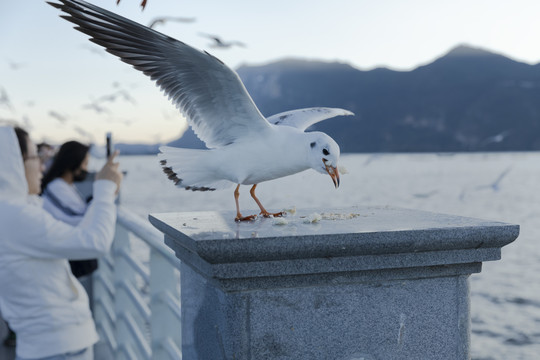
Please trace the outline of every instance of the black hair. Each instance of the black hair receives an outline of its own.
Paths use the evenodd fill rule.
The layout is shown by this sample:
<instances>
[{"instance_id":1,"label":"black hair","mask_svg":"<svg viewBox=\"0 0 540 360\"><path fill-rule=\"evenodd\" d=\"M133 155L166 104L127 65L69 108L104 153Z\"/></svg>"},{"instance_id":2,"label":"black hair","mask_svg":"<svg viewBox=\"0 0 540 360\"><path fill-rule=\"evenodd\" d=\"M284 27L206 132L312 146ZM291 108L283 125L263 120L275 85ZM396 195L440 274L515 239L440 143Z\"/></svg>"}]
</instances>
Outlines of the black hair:
<instances>
[{"instance_id":1,"label":"black hair","mask_svg":"<svg viewBox=\"0 0 540 360\"><path fill-rule=\"evenodd\" d=\"M29 136L28 132L23 129L19 127L15 127L14 130L17 137L20 148L23 158L24 159L28 154L28 142Z\"/></svg>"},{"instance_id":2,"label":"black hair","mask_svg":"<svg viewBox=\"0 0 540 360\"><path fill-rule=\"evenodd\" d=\"M67 171L74 171L80 167L88 152L90 147L87 145L82 144L76 141L70 141L63 144L58 151L49 169L43 178L41 186L42 190L43 191L51 181L63 175Z\"/></svg>"}]
</instances>

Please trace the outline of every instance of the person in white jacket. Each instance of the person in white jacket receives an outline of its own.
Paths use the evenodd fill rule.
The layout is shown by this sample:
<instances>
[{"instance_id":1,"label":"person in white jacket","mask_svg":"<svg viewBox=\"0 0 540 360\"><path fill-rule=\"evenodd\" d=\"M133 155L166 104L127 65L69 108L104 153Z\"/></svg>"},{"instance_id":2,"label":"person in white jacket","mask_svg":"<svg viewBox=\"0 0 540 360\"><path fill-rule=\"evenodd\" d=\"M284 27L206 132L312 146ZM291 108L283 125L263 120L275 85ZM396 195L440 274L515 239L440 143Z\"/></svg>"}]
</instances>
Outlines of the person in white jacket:
<instances>
[{"instance_id":1,"label":"person in white jacket","mask_svg":"<svg viewBox=\"0 0 540 360\"><path fill-rule=\"evenodd\" d=\"M113 155L96 176L93 189L94 199L79 225L75 227L55 219L41 207L39 196L42 169L35 145L24 131L5 126L0 129L0 312L17 334L16 359L41 359L56 356L60 359L93 359L92 345L97 342L98 337L89 307L88 297L81 285L71 273L67 259L84 259L98 257L108 252L112 242L116 217L116 208L114 202L122 177Z\"/></svg>"},{"instance_id":2,"label":"person in white jacket","mask_svg":"<svg viewBox=\"0 0 540 360\"><path fill-rule=\"evenodd\" d=\"M90 158L90 146L81 143L76 141L69 141L61 145L48 170L44 174L41 185L42 191L41 196L43 200L43 208L55 218L76 227L82 219L89 205L89 199L85 199L75 184L86 180L88 173L88 166ZM98 265L97 259L75 260L70 259L69 263L73 274L81 283L87 292L88 296L92 299L92 273L97 269Z\"/></svg>"}]
</instances>

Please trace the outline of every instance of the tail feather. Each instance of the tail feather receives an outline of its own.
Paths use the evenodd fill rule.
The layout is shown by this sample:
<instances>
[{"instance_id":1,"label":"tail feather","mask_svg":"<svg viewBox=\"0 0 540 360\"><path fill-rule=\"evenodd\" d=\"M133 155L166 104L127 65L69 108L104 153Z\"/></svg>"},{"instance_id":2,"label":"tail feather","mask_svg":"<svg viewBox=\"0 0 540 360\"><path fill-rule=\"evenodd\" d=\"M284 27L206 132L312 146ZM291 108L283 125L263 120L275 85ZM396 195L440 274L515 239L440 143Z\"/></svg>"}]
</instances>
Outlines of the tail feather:
<instances>
[{"instance_id":1,"label":"tail feather","mask_svg":"<svg viewBox=\"0 0 540 360\"><path fill-rule=\"evenodd\" d=\"M167 176L176 186L184 188L187 190L198 191L211 191L228 187L232 185L229 181L218 178L213 168L209 162L209 150L203 150L187 149L168 147L161 147L159 157L163 171Z\"/></svg>"}]
</instances>

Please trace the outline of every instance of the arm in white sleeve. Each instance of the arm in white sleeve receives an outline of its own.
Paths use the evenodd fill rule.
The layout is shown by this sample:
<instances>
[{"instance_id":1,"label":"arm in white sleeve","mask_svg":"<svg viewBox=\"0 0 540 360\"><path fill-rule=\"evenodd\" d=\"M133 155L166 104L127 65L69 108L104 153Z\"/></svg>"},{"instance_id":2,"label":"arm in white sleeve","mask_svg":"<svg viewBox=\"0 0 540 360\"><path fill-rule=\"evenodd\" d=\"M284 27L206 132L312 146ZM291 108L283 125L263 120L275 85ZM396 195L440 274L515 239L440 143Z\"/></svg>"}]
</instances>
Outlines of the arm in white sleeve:
<instances>
[{"instance_id":1,"label":"arm in white sleeve","mask_svg":"<svg viewBox=\"0 0 540 360\"><path fill-rule=\"evenodd\" d=\"M116 217L115 193L117 187L114 182L107 180L96 180L94 184L93 194L94 198L86 213L80 223L74 227L53 218L48 212L37 206L26 206L17 214L12 214L10 227L14 230L10 235L15 237L14 241L10 241L10 245L18 252L38 258L56 258L85 259L98 257L109 251L114 236Z\"/></svg>"}]
</instances>

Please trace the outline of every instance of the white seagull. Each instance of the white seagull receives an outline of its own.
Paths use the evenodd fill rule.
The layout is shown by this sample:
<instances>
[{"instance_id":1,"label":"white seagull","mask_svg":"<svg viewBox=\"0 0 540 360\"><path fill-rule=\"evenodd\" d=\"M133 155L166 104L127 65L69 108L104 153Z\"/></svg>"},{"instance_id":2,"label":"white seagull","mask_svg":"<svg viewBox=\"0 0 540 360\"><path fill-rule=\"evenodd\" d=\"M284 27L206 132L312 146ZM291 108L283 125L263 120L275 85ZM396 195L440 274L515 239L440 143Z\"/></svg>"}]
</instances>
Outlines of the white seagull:
<instances>
[{"instance_id":1,"label":"white seagull","mask_svg":"<svg viewBox=\"0 0 540 360\"><path fill-rule=\"evenodd\" d=\"M225 41L216 35L201 33L198 34L202 36L206 37L214 41L209 45L212 48L218 48L225 49L229 48L233 46L245 47L247 46L243 43L239 41Z\"/></svg>"},{"instance_id":2,"label":"white seagull","mask_svg":"<svg viewBox=\"0 0 540 360\"><path fill-rule=\"evenodd\" d=\"M340 180L337 168L340 152L338 144L323 132L304 132L308 127L317 122L340 115L354 115L350 111L332 108L315 108L295 110L278 114L266 119L257 108L237 74L218 59L208 53L197 50L182 42L96 6L81 0L58 0L62 3L48 3L69 15L61 16L77 25L76 29L89 35L92 41L102 46L125 62L149 76L162 90L182 113L199 138L204 141L209 150L200 150L162 147L160 157L164 172L179 187L195 191L206 191L220 189L237 184L234 194L238 221L255 219L257 215L241 216L238 202L240 185L252 185L250 193L260 209L260 215L267 217L284 215L280 213L270 214L254 194L258 183L298 173L311 168L321 173L330 175L335 187L339 186Z\"/></svg>"},{"instance_id":3,"label":"white seagull","mask_svg":"<svg viewBox=\"0 0 540 360\"><path fill-rule=\"evenodd\" d=\"M183 17L163 16L155 18L148 24L149 29L150 28L154 28L158 25L165 25L168 21L176 22L191 23L196 21L196 19L192 17L191 18Z\"/></svg>"}]
</instances>

